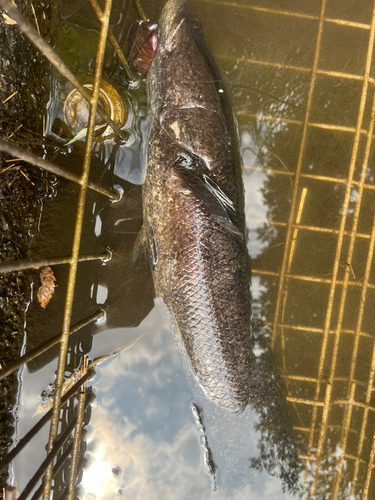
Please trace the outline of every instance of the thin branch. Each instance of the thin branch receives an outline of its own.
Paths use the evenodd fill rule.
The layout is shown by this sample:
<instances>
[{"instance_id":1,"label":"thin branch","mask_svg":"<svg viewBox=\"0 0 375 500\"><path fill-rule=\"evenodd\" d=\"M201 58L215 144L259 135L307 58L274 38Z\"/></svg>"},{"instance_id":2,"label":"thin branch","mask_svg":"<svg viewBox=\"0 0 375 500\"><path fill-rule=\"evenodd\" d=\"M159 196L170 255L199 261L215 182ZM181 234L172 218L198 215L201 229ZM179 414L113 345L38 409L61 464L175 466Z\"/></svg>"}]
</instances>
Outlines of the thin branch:
<instances>
[{"instance_id":1,"label":"thin branch","mask_svg":"<svg viewBox=\"0 0 375 500\"><path fill-rule=\"evenodd\" d=\"M49 349L60 342L61 338L61 334L59 334L54 336L40 345L26 353L25 355L18 358L8 363L5 367L0 369L0 380L4 379L23 365L29 362L48 350ZM83 328L83 327L104 316L104 311L100 310L92 315L77 323L70 328L70 335L78 331Z\"/></svg>"},{"instance_id":2,"label":"thin branch","mask_svg":"<svg viewBox=\"0 0 375 500\"><path fill-rule=\"evenodd\" d=\"M22 450L31 440L44 426L51 418L52 414L52 410L51 408L39 421L19 442L16 446L0 463L0 474L6 467ZM86 375L85 375L79 380L76 383L61 399L61 406L63 406L78 390L81 386L95 374L95 369L89 369Z\"/></svg>"},{"instance_id":3,"label":"thin branch","mask_svg":"<svg viewBox=\"0 0 375 500\"><path fill-rule=\"evenodd\" d=\"M33 165L41 168L57 175L81 185L83 181L81 177L68 171L49 161L45 160L30 152L29 152L10 142L7 142L0 138L0 150L1 150L15 157ZM115 191L104 188L92 182L88 181L87 185L90 189L107 196L113 200L119 200L119 193ZM0 0L0 3L4 0Z\"/></svg>"},{"instance_id":4,"label":"thin branch","mask_svg":"<svg viewBox=\"0 0 375 500\"><path fill-rule=\"evenodd\" d=\"M64 445L69 438L76 424L77 415L70 423L64 432L60 437L55 443L53 449L47 456L27 485L17 500L26 500L26 499L35 487L40 479L43 475L47 469L53 462L59 451ZM87 407L95 396L96 395L92 394L85 400L85 408Z\"/></svg>"},{"instance_id":5,"label":"thin branch","mask_svg":"<svg viewBox=\"0 0 375 500\"><path fill-rule=\"evenodd\" d=\"M136 80L132 71L119 45L113 33L111 28L109 26L108 33L108 39L121 63L122 63L127 73L130 80L134 82ZM96 0L89 0L90 3L95 13L99 19L102 17L103 13L99 5Z\"/></svg>"}]
</instances>

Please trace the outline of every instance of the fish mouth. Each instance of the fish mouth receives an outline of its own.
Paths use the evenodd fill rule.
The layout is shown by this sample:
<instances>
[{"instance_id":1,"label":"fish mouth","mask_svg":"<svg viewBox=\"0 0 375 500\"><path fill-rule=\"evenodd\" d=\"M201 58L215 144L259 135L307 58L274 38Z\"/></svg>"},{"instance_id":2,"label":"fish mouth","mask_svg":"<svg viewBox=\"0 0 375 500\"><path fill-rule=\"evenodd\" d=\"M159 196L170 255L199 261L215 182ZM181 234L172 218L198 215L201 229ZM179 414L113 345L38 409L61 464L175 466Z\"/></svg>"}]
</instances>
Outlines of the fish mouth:
<instances>
[{"instance_id":1,"label":"fish mouth","mask_svg":"<svg viewBox=\"0 0 375 500\"><path fill-rule=\"evenodd\" d=\"M169 0L163 9L159 23L161 35L160 40L160 45L166 49L169 52L173 51L181 38L181 35L188 16L187 1L185 0Z\"/></svg>"}]
</instances>

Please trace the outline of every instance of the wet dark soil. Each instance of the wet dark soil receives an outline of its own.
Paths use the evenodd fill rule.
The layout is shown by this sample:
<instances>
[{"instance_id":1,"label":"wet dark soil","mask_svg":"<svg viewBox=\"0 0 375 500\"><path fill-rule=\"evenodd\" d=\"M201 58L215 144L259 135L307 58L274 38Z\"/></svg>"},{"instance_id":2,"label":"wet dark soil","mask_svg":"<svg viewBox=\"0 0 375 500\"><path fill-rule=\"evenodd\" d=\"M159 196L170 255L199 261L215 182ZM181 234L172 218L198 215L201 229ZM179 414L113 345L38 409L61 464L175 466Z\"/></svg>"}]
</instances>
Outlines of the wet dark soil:
<instances>
[{"instance_id":1,"label":"wet dark soil","mask_svg":"<svg viewBox=\"0 0 375 500\"><path fill-rule=\"evenodd\" d=\"M10 23L9 19L0 15L0 97L1 103L0 136L40 155L44 152L43 129L43 114L48 97L48 66L44 58L22 34L16 25ZM42 200L46 195L45 187L46 183L45 175L39 170L0 152L0 262L8 262L28 258L30 244L37 230ZM25 313L30 297L30 276L24 272L14 272L0 275L0 366L6 366L8 362L19 356L23 346ZM14 374L0 382L0 459L4 457L13 443L15 429L14 425L17 411L18 377ZM15 3L34 26L37 20L39 32L48 40L49 38L51 12L49 3L42 1L32 6L30 1L19 1ZM0 499L7 480L7 471L0 476Z\"/></svg>"}]
</instances>

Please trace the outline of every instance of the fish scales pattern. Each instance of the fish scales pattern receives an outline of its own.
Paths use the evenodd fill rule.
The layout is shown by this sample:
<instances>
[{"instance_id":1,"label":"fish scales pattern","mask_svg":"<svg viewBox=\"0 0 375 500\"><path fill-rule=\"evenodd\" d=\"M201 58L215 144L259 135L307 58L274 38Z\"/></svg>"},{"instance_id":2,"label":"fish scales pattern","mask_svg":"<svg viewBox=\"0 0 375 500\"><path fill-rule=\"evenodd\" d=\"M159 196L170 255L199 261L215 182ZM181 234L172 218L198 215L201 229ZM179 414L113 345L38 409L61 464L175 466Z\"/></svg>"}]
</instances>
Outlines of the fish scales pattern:
<instances>
[{"instance_id":1,"label":"fish scales pattern","mask_svg":"<svg viewBox=\"0 0 375 500\"><path fill-rule=\"evenodd\" d=\"M237 228L245 235L244 195L240 164L231 109L220 75L201 34L191 27L191 20L183 0L169 0L161 15L159 47L148 74L148 91L150 102L150 111L146 144L147 173L143 190L145 232L150 256L156 254L156 262L151 258L156 294L161 296L174 317L193 372L199 383L212 401L234 412L241 412L251 399L252 374L255 362L252 350L251 327L250 265L245 240L218 223L209 201L195 192L184 173L184 161L189 169L190 179L199 178L203 171L225 194L233 204Z\"/></svg>"},{"instance_id":2,"label":"fish scales pattern","mask_svg":"<svg viewBox=\"0 0 375 500\"><path fill-rule=\"evenodd\" d=\"M165 223L160 230L166 243L161 247L159 266L155 273L157 291L163 298L174 316L188 355L193 371L210 399L219 402L221 406L237 412L241 411L247 404L251 395L249 379L253 362L249 327L251 311L250 307L251 301L248 277L249 273L247 256L240 241L234 237L228 238L228 232L212 219L211 215L202 202L177 178L169 183L162 207Z\"/></svg>"}]
</instances>

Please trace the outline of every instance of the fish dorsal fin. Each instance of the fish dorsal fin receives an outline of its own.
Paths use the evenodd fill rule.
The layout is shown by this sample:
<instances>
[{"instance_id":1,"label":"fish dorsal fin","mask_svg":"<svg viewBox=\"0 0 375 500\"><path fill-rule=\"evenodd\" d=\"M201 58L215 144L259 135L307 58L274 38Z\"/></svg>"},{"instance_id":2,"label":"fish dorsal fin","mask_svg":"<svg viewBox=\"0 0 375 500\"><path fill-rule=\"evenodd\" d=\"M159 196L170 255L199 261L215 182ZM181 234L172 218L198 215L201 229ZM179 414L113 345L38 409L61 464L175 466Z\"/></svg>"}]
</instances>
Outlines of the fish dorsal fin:
<instances>
[{"instance_id":1,"label":"fish dorsal fin","mask_svg":"<svg viewBox=\"0 0 375 500\"><path fill-rule=\"evenodd\" d=\"M181 153L174 164L174 166L180 178L182 178L195 194L203 203L215 220L224 228L233 234L244 239L244 234L238 228L233 221L236 216L235 208L232 201L229 198L221 189L199 166L198 162L194 161L194 158L186 153Z\"/></svg>"}]
</instances>

